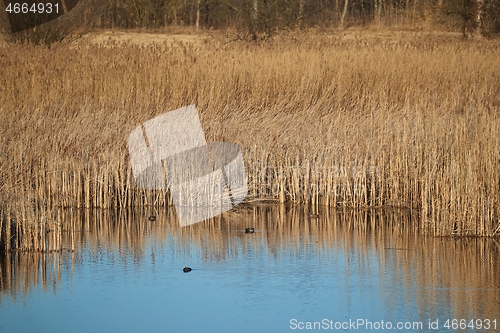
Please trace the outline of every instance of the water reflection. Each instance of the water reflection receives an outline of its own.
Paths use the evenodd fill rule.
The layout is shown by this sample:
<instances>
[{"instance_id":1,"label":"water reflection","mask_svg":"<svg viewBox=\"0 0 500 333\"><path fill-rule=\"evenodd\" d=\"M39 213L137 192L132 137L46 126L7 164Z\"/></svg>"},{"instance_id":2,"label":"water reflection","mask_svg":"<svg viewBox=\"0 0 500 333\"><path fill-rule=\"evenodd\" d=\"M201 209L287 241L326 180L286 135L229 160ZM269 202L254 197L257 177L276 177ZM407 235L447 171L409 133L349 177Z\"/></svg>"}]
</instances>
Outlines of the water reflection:
<instances>
[{"instance_id":1,"label":"water reflection","mask_svg":"<svg viewBox=\"0 0 500 333\"><path fill-rule=\"evenodd\" d=\"M235 331L286 331L290 329L290 320L319 321L325 318L340 321L359 318L390 321L421 321L424 331L429 320L440 319L440 331L451 331L443 326L447 318L469 319L496 318L500 314L500 245L496 239L432 237L430 230L419 228L415 217L408 211L390 210L381 211L327 210L317 212L306 206L248 205L199 224L181 228L173 211L136 211L68 210L61 213L61 223L75 227L62 234L62 251L39 253L11 252L0 254L0 311L9 314L8 319L2 318L0 332L15 328L19 331L30 330L40 324L37 314L41 302L57 309L61 301L69 309L83 313L81 327L70 331L84 331L84 315L96 316L102 305L109 316L102 319L115 331L139 330L164 331L167 326L178 332L188 320L192 331L214 332ZM19 324L25 313L30 313L32 320ZM192 267L193 271L185 274L181 271L184 266ZM247 227L255 227L255 234L244 233ZM135 310L120 308L131 302ZM124 323L118 319L128 315L132 315ZM152 214L157 216L155 222L147 219ZM73 312L69 317L78 322ZM228 316L233 319L214 320ZM462 331L477 331L471 328Z\"/></svg>"}]
</instances>

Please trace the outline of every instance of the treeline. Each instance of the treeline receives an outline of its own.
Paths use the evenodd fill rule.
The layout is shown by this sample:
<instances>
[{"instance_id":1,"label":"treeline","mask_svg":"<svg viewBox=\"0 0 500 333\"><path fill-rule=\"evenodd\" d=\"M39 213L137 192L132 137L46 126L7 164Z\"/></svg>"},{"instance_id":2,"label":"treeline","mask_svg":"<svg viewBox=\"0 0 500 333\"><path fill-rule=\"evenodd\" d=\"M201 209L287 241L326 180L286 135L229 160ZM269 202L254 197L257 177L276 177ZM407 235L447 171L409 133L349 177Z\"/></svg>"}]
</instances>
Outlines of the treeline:
<instances>
[{"instance_id":1,"label":"treeline","mask_svg":"<svg viewBox=\"0 0 500 333\"><path fill-rule=\"evenodd\" d=\"M347 28L352 26L371 27L376 26L410 30L423 29L462 31L465 37L500 34L500 0L80 0L78 4L69 14L42 26L14 33L11 28L6 15L0 15L0 32L9 43L20 42L30 42L34 44L48 44L66 39L76 31L91 28L133 28L159 29L169 26L188 26L200 29L235 29L254 37L270 35L282 29L333 28Z\"/></svg>"},{"instance_id":2,"label":"treeline","mask_svg":"<svg viewBox=\"0 0 500 333\"><path fill-rule=\"evenodd\" d=\"M356 25L366 26L373 25L411 27L434 26L451 30L462 30L464 34L493 33L500 32L500 0L93 0L93 4L86 9L87 17L91 18L94 10L98 10L99 16L90 22L94 27L145 28L158 28L171 25L190 26L207 29L235 28L253 33L269 33L281 29L317 27L346 27Z\"/></svg>"}]
</instances>

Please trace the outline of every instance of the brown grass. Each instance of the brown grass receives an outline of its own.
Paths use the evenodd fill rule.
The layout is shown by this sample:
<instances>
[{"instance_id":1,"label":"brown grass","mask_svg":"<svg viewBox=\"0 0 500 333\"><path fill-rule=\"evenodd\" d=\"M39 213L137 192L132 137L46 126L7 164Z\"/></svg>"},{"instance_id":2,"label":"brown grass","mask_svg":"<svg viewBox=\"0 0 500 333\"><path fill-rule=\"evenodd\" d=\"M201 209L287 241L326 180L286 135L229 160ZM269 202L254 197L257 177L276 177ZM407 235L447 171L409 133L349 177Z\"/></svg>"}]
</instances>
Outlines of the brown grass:
<instances>
[{"instance_id":1,"label":"brown grass","mask_svg":"<svg viewBox=\"0 0 500 333\"><path fill-rule=\"evenodd\" d=\"M167 193L138 190L133 184L126 146L127 135L139 124L162 113L189 104L197 105L208 140L233 142L243 147L251 199L268 199L320 205L358 207L407 207L421 213L421 223L430 225L437 234L491 236L499 233L499 152L500 63L498 56L499 40L466 42L434 35L358 34L351 35L322 34L282 35L260 44L219 36L203 36L196 42L173 39L164 43L118 43L112 39L104 44L82 39L78 44L54 46L50 49L26 45L0 48L0 113L4 116L0 128L0 241L6 249L15 248L44 250L45 229L58 227L58 208L125 207L144 205L168 206L170 200Z\"/></svg>"}]
</instances>

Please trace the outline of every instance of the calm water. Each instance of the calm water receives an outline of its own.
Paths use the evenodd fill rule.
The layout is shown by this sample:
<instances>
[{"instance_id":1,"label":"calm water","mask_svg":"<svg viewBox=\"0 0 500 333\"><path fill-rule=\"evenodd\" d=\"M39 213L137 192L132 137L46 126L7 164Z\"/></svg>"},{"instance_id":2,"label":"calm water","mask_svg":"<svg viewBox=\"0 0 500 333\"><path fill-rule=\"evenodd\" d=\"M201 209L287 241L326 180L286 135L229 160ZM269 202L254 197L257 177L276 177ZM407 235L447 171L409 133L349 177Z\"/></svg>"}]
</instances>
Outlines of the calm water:
<instances>
[{"instance_id":1,"label":"calm water","mask_svg":"<svg viewBox=\"0 0 500 333\"><path fill-rule=\"evenodd\" d=\"M500 244L494 239L459 239L429 237L425 231L414 227L417 222L405 212L352 212L319 211L319 217L311 216L307 208L261 205L244 207L236 212L228 212L221 217L186 228L179 228L172 212L157 212L157 221L149 222L147 213L129 212L69 212L63 217L82 227L80 232L74 235L75 252L39 254L11 253L0 255L0 332L270 332L315 331L404 332L500 332ZM468 327L454 330L452 319L464 319ZM256 228L255 234L245 234L244 227ZM182 273L183 266L193 267L190 273ZM72 238L67 234L66 248Z\"/></svg>"}]
</instances>

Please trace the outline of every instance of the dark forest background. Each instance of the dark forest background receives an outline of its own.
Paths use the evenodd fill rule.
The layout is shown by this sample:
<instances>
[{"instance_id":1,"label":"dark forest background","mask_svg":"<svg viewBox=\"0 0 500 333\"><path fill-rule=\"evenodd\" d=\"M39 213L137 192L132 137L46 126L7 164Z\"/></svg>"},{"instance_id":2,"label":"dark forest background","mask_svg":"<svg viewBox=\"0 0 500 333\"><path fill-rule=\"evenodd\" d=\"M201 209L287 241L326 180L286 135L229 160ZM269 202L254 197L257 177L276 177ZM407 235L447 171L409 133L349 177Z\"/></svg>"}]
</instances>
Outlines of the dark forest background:
<instances>
[{"instance_id":1,"label":"dark forest background","mask_svg":"<svg viewBox=\"0 0 500 333\"><path fill-rule=\"evenodd\" d=\"M0 28L7 42L29 42L37 44L58 42L91 29L111 28L124 29L163 29L173 26L204 30L218 30L231 29L256 38L264 38L279 31L288 30L325 29L343 29L352 27L406 30L429 30L462 32L465 38L479 36L492 36L500 34L500 0L80 0L77 6L66 15L43 26L15 33L9 30L7 15L2 9L4 15L0 15ZM4 2L0 2L1 10Z\"/></svg>"},{"instance_id":2,"label":"dark forest background","mask_svg":"<svg viewBox=\"0 0 500 333\"><path fill-rule=\"evenodd\" d=\"M442 30L461 31L467 34L481 33L488 34L500 32L500 0L119 0L94 0L88 7L85 15L86 23L95 27L108 28L159 28L172 25L181 26L191 26L206 29L217 29L232 28L251 33L270 33L280 29L313 28L343 28L351 26L378 26L414 29L432 28ZM100 15L95 15L97 8Z\"/></svg>"}]
</instances>

